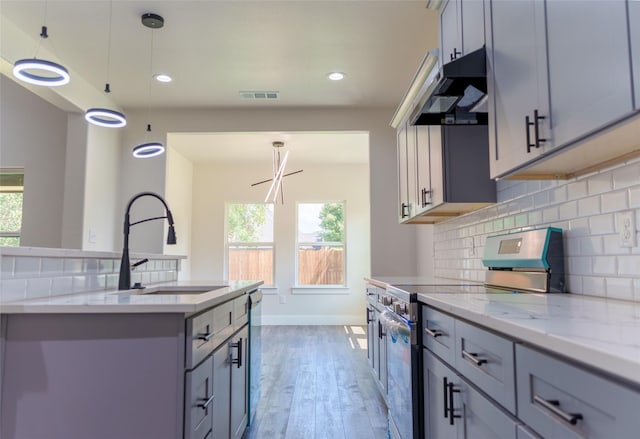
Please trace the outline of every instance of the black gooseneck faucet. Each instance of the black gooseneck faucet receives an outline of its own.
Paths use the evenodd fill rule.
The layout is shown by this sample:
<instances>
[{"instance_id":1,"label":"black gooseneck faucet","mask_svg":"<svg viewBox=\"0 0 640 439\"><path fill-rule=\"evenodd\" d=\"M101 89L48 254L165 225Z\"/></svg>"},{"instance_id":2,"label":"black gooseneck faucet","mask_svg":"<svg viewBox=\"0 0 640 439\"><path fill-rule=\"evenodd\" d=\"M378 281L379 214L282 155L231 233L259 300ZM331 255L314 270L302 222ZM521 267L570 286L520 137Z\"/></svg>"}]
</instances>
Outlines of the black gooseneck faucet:
<instances>
[{"instance_id":1,"label":"black gooseneck faucet","mask_svg":"<svg viewBox=\"0 0 640 439\"><path fill-rule=\"evenodd\" d=\"M167 244L172 245L176 244L176 237L173 218L166 202L161 196L153 192L142 192L133 196L128 203L125 213L124 222L124 241L120 269L118 290L127 290L131 289L131 269L129 257L129 237L130 227L144 222L166 218L169 224L167 239ZM164 205L166 214L165 216L153 217L130 223L130 210L134 202L138 199L145 196L150 196L158 199Z\"/></svg>"}]
</instances>

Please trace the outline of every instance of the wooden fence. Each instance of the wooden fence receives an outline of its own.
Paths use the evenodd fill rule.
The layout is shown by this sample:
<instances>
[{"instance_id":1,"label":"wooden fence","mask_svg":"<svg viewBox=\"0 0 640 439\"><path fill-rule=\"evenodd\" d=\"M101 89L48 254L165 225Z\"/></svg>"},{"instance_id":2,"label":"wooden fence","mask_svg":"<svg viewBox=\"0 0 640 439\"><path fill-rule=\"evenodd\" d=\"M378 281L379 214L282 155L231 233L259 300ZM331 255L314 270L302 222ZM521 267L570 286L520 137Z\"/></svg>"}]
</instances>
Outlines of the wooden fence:
<instances>
[{"instance_id":1,"label":"wooden fence","mask_svg":"<svg viewBox=\"0 0 640 439\"><path fill-rule=\"evenodd\" d=\"M298 256L298 285L344 285L344 248L319 247L310 249L300 249ZM263 280L266 285L273 285L273 249L229 249L229 279L233 280L246 279L256 279Z\"/></svg>"}]
</instances>

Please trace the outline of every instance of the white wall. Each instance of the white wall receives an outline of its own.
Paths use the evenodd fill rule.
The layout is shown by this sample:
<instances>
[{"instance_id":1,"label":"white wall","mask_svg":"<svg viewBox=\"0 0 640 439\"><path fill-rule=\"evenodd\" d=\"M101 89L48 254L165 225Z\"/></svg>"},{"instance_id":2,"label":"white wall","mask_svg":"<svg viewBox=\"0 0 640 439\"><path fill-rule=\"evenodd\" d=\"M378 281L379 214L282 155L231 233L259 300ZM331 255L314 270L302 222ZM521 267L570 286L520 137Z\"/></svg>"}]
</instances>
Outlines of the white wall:
<instances>
[{"instance_id":1,"label":"white wall","mask_svg":"<svg viewBox=\"0 0 640 439\"><path fill-rule=\"evenodd\" d=\"M275 205L275 282L277 290L266 289L263 308L263 319L266 324L361 324L365 307L364 284L363 278L370 275L369 267L370 255L370 231L368 166L360 165L304 166L304 172L284 179L284 204ZM269 185L250 187L253 183L271 175L271 163L268 159L263 166L252 165L210 164L194 166L192 253L191 275L193 279L200 280L220 279L227 276L224 267L225 241L225 202L263 202ZM295 267L296 243L296 202L337 201L343 199L346 203L345 221L346 239L347 289L320 289L294 288L296 276Z\"/></svg>"},{"instance_id":2,"label":"white wall","mask_svg":"<svg viewBox=\"0 0 640 439\"><path fill-rule=\"evenodd\" d=\"M86 145L86 156L84 194L84 213L82 231L82 250L119 251L121 247L123 220L123 213L118 211L119 204L118 191L119 162L122 131L118 129L100 127L86 123L82 117L84 125L88 131ZM120 244L120 246L114 246L114 240Z\"/></svg>"},{"instance_id":3,"label":"white wall","mask_svg":"<svg viewBox=\"0 0 640 439\"><path fill-rule=\"evenodd\" d=\"M193 164L170 145L167 149L166 168L166 179L165 198L171 210L174 220L177 238L176 245L164 245L164 254L191 255L193 208ZM192 257L185 260L181 260L179 276L179 280L191 280L191 265Z\"/></svg>"},{"instance_id":4,"label":"white wall","mask_svg":"<svg viewBox=\"0 0 640 439\"><path fill-rule=\"evenodd\" d=\"M127 201L132 195L143 190L150 190L163 194L165 190L165 156L143 160L132 158L131 149L145 139L144 132L147 122L152 122L153 138L166 139L167 133L178 132L310 131L364 131L370 134L370 161L369 178L370 182L371 248L371 274L377 276L417 275L416 252L416 227L397 224L396 132L388 125L395 109L287 109L268 108L248 110L229 109L225 110L169 110L148 112L127 110L128 124L124 133L121 160L122 181L119 211L123 211ZM158 221L141 226L132 233L131 250L136 251L163 252L163 225ZM155 207L150 203L148 209Z\"/></svg>"},{"instance_id":5,"label":"white wall","mask_svg":"<svg viewBox=\"0 0 640 439\"><path fill-rule=\"evenodd\" d=\"M25 246L58 247L62 246L62 227L65 186L65 165L67 134L67 113L48 103L4 76L0 74L0 167L24 167L25 173L22 233L21 244Z\"/></svg>"}]
</instances>

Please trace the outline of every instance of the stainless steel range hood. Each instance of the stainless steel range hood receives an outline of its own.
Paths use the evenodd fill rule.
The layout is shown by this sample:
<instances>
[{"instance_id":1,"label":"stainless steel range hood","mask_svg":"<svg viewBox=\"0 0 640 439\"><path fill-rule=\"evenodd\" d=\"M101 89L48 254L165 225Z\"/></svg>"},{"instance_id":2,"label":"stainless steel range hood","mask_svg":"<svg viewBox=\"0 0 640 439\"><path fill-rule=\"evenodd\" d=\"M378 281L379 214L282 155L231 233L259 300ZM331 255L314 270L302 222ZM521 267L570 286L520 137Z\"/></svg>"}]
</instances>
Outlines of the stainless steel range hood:
<instances>
[{"instance_id":1,"label":"stainless steel range hood","mask_svg":"<svg viewBox=\"0 0 640 439\"><path fill-rule=\"evenodd\" d=\"M487 125L487 110L486 106L487 94L486 63L486 52L484 47L445 64L438 69L438 54L437 50L427 53L420 66L392 121L391 125L395 128L407 117L411 125Z\"/></svg>"}]
</instances>

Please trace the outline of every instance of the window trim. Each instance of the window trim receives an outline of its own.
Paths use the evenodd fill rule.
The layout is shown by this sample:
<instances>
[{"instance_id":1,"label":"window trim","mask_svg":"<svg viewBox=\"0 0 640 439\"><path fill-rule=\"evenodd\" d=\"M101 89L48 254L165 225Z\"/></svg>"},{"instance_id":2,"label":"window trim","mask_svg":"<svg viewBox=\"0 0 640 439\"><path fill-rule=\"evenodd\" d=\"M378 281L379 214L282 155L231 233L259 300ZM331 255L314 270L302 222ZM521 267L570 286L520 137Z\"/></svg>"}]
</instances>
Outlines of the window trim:
<instances>
[{"instance_id":1,"label":"window trim","mask_svg":"<svg viewBox=\"0 0 640 439\"><path fill-rule=\"evenodd\" d=\"M18 242L17 246L21 246L22 230L22 224L24 209L24 178L25 172L24 168L17 168L8 167L4 168L0 168L0 174L17 175L22 175L18 180L23 185L18 185L2 186L0 183L0 193L20 193L22 196L22 209L20 215L20 227L18 230L4 231L0 230L0 237L17 238Z\"/></svg>"}]
</instances>

